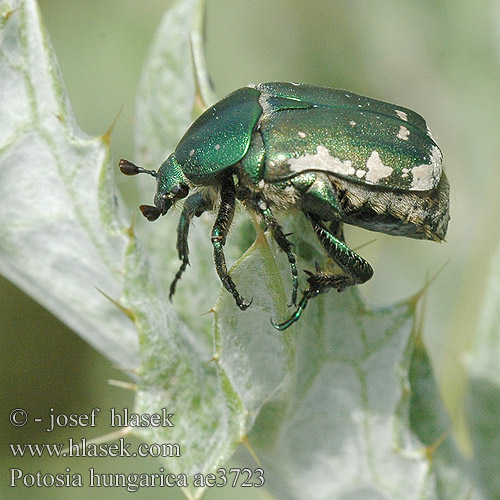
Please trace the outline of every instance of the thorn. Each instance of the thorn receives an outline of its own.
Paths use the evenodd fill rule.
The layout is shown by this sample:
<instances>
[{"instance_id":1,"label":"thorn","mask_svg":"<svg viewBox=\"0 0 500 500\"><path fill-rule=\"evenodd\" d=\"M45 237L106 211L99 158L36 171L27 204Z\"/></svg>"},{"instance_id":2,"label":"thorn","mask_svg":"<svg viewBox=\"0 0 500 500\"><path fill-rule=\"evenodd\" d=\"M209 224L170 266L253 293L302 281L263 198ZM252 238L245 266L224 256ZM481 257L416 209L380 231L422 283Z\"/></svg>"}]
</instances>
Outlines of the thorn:
<instances>
[{"instance_id":1,"label":"thorn","mask_svg":"<svg viewBox=\"0 0 500 500\"><path fill-rule=\"evenodd\" d=\"M359 250L377 241L377 238L373 238L375 239L370 240L367 242L361 244L361 245L354 247L353 246L353 250L357 252Z\"/></svg>"},{"instance_id":2,"label":"thorn","mask_svg":"<svg viewBox=\"0 0 500 500\"><path fill-rule=\"evenodd\" d=\"M108 383L109 385L136 392L138 391L138 388L137 384L132 383L118 380L110 379L108 379Z\"/></svg>"},{"instance_id":3,"label":"thorn","mask_svg":"<svg viewBox=\"0 0 500 500\"><path fill-rule=\"evenodd\" d=\"M17 11L21 9L21 7L17 7L17 8L11 10L4 13L3 16L6 21L10 18L9 17Z\"/></svg>"},{"instance_id":4,"label":"thorn","mask_svg":"<svg viewBox=\"0 0 500 500\"><path fill-rule=\"evenodd\" d=\"M215 314L216 310L213 306L211 309L205 312L200 314L202 316L207 315L213 313Z\"/></svg>"},{"instance_id":5,"label":"thorn","mask_svg":"<svg viewBox=\"0 0 500 500\"><path fill-rule=\"evenodd\" d=\"M126 315L131 321L135 322L135 317L132 311L132 310L129 309L120 304L120 302L114 299L108 295L103 291L97 287L95 287L98 292L100 293L113 304L119 309L126 314Z\"/></svg>"},{"instance_id":6,"label":"thorn","mask_svg":"<svg viewBox=\"0 0 500 500\"><path fill-rule=\"evenodd\" d=\"M128 239L132 241L135 240L135 235L134 230L136 219L136 213L134 212L131 217L131 221L129 227L124 230L124 234L128 237Z\"/></svg>"},{"instance_id":7,"label":"thorn","mask_svg":"<svg viewBox=\"0 0 500 500\"><path fill-rule=\"evenodd\" d=\"M206 363L210 363L214 362L214 363L218 364L219 360L219 357L216 353L212 358L207 361L206 362Z\"/></svg>"},{"instance_id":8,"label":"thorn","mask_svg":"<svg viewBox=\"0 0 500 500\"><path fill-rule=\"evenodd\" d=\"M435 442L425 448L425 452L427 459L431 462L432 462L434 457L437 450L444 441L448 436L448 431L445 431Z\"/></svg>"},{"instance_id":9,"label":"thorn","mask_svg":"<svg viewBox=\"0 0 500 500\"><path fill-rule=\"evenodd\" d=\"M449 263L449 260L447 260L430 279L428 279L424 285L421 290L420 290L414 295L408 299L408 302L411 303L416 304L424 295L430 287L430 286Z\"/></svg>"},{"instance_id":10,"label":"thorn","mask_svg":"<svg viewBox=\"0 0 500 500\"><path fill-rule=\"evenodd\" d=\"M123 109L123 103L119 110L111 124L107 131L101 136L103 141L107 144L109 145L110 144L111 136L112 133L120 115Z\"/></svg>"},{"instance_id":11,"label":"thorn","mask_svg":"<svg viewBox=\"0 0 500 500\"><path fill-rule=\"evenodd\" d=\"M249 442L247 436L243 436L240 441L246 447L250 454L254 459L261 468L262 466L262 465L255 451Z\"/></svg>"}]
</instances>

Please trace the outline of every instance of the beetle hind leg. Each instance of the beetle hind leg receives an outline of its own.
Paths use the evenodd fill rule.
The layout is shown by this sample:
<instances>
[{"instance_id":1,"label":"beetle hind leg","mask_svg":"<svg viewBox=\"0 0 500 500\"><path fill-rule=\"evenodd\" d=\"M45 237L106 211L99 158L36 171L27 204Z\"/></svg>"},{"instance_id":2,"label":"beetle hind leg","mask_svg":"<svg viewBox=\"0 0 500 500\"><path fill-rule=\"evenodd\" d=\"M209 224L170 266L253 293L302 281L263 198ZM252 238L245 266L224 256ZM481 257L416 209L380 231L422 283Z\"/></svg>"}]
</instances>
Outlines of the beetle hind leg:
<instances>
[{"instance_id":1,"label":"beetle hind leg","mask_svg":"<svg viewBox=\"0 0 500 500\"><path fill-rule=\"evenodd\" d=\"M220 207L211 234L211 240L214 250L214 261L217 273L223 285L233 296L237 305L241 310L245 310L250 306L251 302L246 301L238 292L235 284L227 270L226 262L223 250L226 241L227 235L233 219L235 208L235 187L231 176L226 176L222 181Z\"/></svg>"},{"instance_id":2,"label":"beetle hind leg","mask_svg":"<svg viewBox=\"0 0 500 500\"><path fill-rule=\"evenodd\" d=\"M308 212L306 215L312 226L318 238L330 257L338 264L345 274L333 274L322 272L318 270L315 274L309 273L308 283L313 287L323 291L329 288L336 288L339 292L351 286L363 283L370 279L373 274L373 270L369 263L348 247L343 240L341 228L337 226L337 235L334 234L324 226L319 216Z\"/></svg>"},{"instance_id":3,"label":"beetle hind leg","mask_svg":"<svg viewBox=\"0 0 500 500\"><path fill-rule=\"evenodd\" d=\"M370 279L373 274L373 270L369 263L353 251L343 242L342 225L331 224L331 231L327 229L322 222L320 217L311 213L305 213L323 247L344 272L335 274L324 272L317 267L315 273L305 271L309 276L307 280L309 284L296 310L288 320L278 324L271 322L277 330L284 330L298 320L310 299L333 288L342 291L351 286L363 283Z\"/></svg>"},{"instance_id":4,"label":"beetle hind leg","mask_svg":"<svg viewBox=\"0 0 500 500\"><path fill-rule=\"evenodd\" d=\"M332 235L340 241L344 243L345 243L343 227L343 223L340 220L336 219L330 223L329 230Z\"/></svg>"}]
</instances>

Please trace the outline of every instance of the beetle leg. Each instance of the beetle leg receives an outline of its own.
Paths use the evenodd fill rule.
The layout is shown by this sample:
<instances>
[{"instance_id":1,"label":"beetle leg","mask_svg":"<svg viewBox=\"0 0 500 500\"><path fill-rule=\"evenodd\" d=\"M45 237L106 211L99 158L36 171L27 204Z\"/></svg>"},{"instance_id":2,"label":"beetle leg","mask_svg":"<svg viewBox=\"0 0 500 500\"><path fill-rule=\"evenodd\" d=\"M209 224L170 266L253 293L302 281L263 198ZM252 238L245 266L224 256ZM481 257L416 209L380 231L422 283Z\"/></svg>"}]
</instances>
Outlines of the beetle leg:
<instances>
[{"instance_id":1,"label":"beetle leg","mask_svg":"<svg viewBox=\"0 0 500 500\"><path fill-rule=\"evenodd\" d=\"M198 217L204 212L212 208L212 202L208 199L200 191L187 198L184 204L177 228L177 249L179 258L182 262L182 263L173 280L170 286L169 299L171 301L175 291L177 282L178 282L189 263L188 254L189 256L188 237L190 223L193 217Z\"/></svg>"},{"instance_id":2,"label":"beetle leg","mask_svg":"<svg viewBox=\"0 0 500 500\"><path fill-rule=\"evenodd\" d=\"M278 324L274 323L271 318L271 323L274 328L281 331L286 329L294 323L299 319L303 311L306 307L309 300L317 295L321 292L319 290L310 287L306 290L305 290L302 298L296 310L288 320Z\"/></svg>"},{"instance_id":3,"label":"beetle leg","mask_svg":"<svg viewBox=\"0 0 500 500\"><path fill-rule=\"evenodd\" d=\"M340 220L336 219L331 222L329 228L330 233L341 242L345 243L343 227L343 223Z\"/></svg>"},{"instance_id":4,"label":"beetle leg","mask_svg":"<svg viewBox=\"0 0 500 500\"><path fill-rule=\"evenodd\" d=\"M311 288L316 288L320 291L325 291L329 288L336 288L339 292L351 286L363 283L370 279L373 274L373 270L369 263L357 254L323 225L319 216L308 212L306 215L321 243L330 256L346 274L331 274L322 272L312 273L308 279Z\"/></svg>"},{"instance_id":5,"label":"beetle leg","mask_svg":"<svg viewBox=\"0 0 500 500\"><path fill-rule=\"evenodd\" d=\"M241 310L247 309L251 303L245 300L238 292L234 282L228 273L223 248L225 244L227 235L233 219L235 207L235 188L233 180L231 176L226 176L221 183L221 197L219 210L211 234L211 240L214 250L214 261L216 270L223 285L233 296L238 306Z\"/></svg>"},{"instance_id":6,"label":"beetle leg","mask_svg":"<svg viewBox=\"0 0 500 500\"><path fill-rule=\"evenodd\" d=\"M290 326L299 319L309 300L319 294L327 291L331 288L336 288L339 292L353 285L364 283L373 276L373 270L369 263L349 248L338 236L342 236L341 229L341 224L332 227L339 229L337 236L328 230L323 224L319 216L311 213L305 213L321 243L330 256L346 274L336 274L326 273L316 269L316 273L306 272L309 276L308 280L309 286L304 292L303 296L296 310L290 318L282 323L278 324L271 322L274 327L279 330L284 330Z\"/></svg>"},{"instance_id":7,"label":"beetle leg","mask_svg":"<svg viewBox=\"0 0 500 500\"><path fill-rule=\"evenodd\" d=\"M271 231L273 237L281 249L287 256L289 263L292 276L292 296L291 305L296 305L298 285L298 274L296 264L296 258L291 249L292 245L283 231L280 225L265 202L261 201L257 204L257 209L263 218L266 225Z\"/></svg>"}]
</instances>

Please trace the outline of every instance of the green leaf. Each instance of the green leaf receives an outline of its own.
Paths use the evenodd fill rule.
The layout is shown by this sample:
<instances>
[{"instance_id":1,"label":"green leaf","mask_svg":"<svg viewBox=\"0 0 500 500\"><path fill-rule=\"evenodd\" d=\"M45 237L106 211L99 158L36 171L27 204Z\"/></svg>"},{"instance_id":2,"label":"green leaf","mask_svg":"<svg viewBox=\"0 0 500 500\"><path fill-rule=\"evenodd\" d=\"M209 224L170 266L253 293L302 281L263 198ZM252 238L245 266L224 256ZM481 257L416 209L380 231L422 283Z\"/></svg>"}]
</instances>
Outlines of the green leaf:
<instances>
[{"instance_id":1,"label":"green leaf","mask_svg":"<svg viewBox=\"0 0 500 500\"><path fill-rule=\"evenodd\" d=\"M52 48L41 23L37 4L32 0L0 1L0 197L2 204L0 215L0 271L117 364L129 368L138 363L137 335L133 325L123 313L98 290L117 299L124 283L119 273L126 242L123 219L117 215L122 212L121 201L115 190L109 159L108 136L90 138L78 128L66 94Z\"/></svg>"},{"instance_id":2,"label":"green leaf","mask_svg":"<svg viewBox=\"0 0 500 500\"><path fill-rule=\"evenodd\" d=\"M466 362L469 377L465 411L473 448L473 455L470 462L470 466L487 498L496 499L500 498L500 430L500 273L500 247L493 258L491 273L485 296L480 322L475 343L467 357Z\"/></svg>"}]
</instances>

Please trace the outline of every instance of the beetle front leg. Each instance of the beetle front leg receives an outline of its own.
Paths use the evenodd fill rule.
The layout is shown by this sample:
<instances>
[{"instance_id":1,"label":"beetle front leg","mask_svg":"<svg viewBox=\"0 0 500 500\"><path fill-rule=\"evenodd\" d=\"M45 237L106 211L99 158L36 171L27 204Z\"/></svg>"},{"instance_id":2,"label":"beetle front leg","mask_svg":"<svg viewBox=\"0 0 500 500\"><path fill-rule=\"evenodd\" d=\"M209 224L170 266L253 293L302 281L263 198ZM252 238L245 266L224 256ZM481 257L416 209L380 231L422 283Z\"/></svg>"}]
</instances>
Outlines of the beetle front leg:
<instances>
[{"instance_id":1,"label":"beetle front leg","mask_svg":"<svg viewBox=\"0 0 500 500\"><path fill-rule=\"evenodd\" d=\"M186 199L179 221L177 228L177 249L179 258L182 262L182 263L173 280L170 286L169 299L171 301L175 291L177 282L178 282L189 263L188 254L189 256L188 237L190 223L193 217L198 217L206 211L211 209L213 204L211 200L210 200L200 192L198 192Z\"/></svg>"},{"instance_id":2,"label":"beetle front leg","mask_svg":"<svg viewBox=\"0 0 500 500\"><path fill-rule=\"evenodd\" d=\"M335 235L324 226L319 216L311 213L305 213L321 243L330 256L339 266L343 270L345 274L335 274L322 272L317 265L316 273L305 271L309 276L308 280L309 286L305 291L297 309L289 319L280 324L272 323L275 328L279 330L283 330L287 328L299 319L309 300L319 294L327 291L331 288L335 288L340 292L351 286L363 283L370 279L373 274L373 270L369 263L348 247L338 236L342 237L341 225L339 226L333 225L333 230L337 229L337 236Z\"/></svg>"},{"instance_id":3,"label":"beetle front leg","mask_svg":"<svg viewBox=\"0 0 500 500\"><path fill-rule=\"evenodd\" d=\"M246 301L238 292L234 282L228 273L223 248L226 242L226 238L233 219L235 207L235 189L232 177L228 176L222 180L220 207L211 234L211 240L214 250L214 260L217 273L223 285L233 296L238 306L241 310L245 310L250 306L251 302Z\"/></svg>"},{"instance_id":4,"label":"beetle front leg","mask_svg":"<svg viewBox=\"0 0 500 500\"><path fill-rule=\"evenodd\" d=\"M280 225L265 202L261 200L256 204L256 208L261 215L266 225L271 231L273 237L281 249L287 256L289 263L292 276L292 296L291 305L296 305L298 285L298 274L296 264L296 258L291 249L292 245L283 231Z\"/></svg>"}]
</instances>

